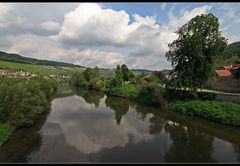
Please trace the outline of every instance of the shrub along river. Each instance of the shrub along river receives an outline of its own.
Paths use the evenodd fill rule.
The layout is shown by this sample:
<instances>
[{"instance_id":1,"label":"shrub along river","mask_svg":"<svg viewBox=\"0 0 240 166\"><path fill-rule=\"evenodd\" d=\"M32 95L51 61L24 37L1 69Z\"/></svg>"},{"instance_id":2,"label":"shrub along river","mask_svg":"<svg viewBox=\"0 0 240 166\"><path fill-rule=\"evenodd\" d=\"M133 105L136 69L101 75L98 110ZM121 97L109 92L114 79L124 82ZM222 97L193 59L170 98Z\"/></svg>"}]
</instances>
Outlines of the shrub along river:
<instances>
[{"instance_id":1,"label":"shrub along river","mask_svg":"<svg viewBox=\"0 0 240 166\"><path fill-rule=\"evenodd\" d=\"M153 107L149 106L122 98L109 96L99 92L79 89L75 92L56 96L51 103L51 110L40 117L34 126L17 130L13 134L7 143L0 147L0 162L39 162L43 163L58 162L73 162L77 163L82 162L185 162L240 162L240 132L239 128L229 127L197 118L183 115L167 110L163 110L158 107Z\"/></svg>"}]
</instances>

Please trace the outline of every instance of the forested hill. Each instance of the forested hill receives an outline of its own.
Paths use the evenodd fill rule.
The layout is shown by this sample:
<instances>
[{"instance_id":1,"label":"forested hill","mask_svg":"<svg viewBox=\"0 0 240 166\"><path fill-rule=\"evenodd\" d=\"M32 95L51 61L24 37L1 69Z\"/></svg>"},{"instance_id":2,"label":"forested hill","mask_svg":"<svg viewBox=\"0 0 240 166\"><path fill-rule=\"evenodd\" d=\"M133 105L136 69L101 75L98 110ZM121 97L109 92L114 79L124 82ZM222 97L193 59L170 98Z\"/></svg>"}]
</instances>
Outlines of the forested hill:
<instances>
[{"instance_id":1,"label":"forested hill","mask_svg":"<svg viewBox=\"0 0 240 166\"><path fill-rule=\"evenodd\" d=\"M41 65L50 66L54 66L71 67L77 67L84 68L83 66L71 64L69 63L60 62L44 60L35 59L33 58L23 57L17 54L13 54L0 51L0 60L4 61L20 63L26 64Z\"/></svg>"},{"instance_id":2,"label":"forested hill","mask_svg":"<svg viewBox=\"0 0 240 166\"><path fill-rule=\"evenodd\" d=\"M153 71L145 69L131 69L133 72L141 74L142 73L147 74L151 74Z\"/></svg>"},{"instance_id":3,"label":"forested hill","mask_svg":"<svg viewBox=\"0 0 240 166\"><path fill-rule=\"evenodd\" d=\"M240 42L234 42L236 43L229 44L223 53L225 57L240 56Z\"/></svg>"},{"instance_id":4,"label":"forested hill","mask_svg":"<svg viewBox=\"0 0 240 166\"><path fill-rule=\"evenodd\" d=\"M68 63L45 60L42 60L31 58L20 56L22 55L8 53L0 51L0 61L4 61L17 63L35 65L51 66L56 67L73 67L82 68L86 68L86 67L78 65L76 65ZM113 77L115 72L114 69L108 69L100 68L101 72L103 75ZM153 71L145 69L133 69L131 70L137 74L141 74L142 73L147 74L151 74ZM21 66L17 67L20 68L20 67ZM1 64L0 66L1 68Z\"/></svg>"}]
</instances>

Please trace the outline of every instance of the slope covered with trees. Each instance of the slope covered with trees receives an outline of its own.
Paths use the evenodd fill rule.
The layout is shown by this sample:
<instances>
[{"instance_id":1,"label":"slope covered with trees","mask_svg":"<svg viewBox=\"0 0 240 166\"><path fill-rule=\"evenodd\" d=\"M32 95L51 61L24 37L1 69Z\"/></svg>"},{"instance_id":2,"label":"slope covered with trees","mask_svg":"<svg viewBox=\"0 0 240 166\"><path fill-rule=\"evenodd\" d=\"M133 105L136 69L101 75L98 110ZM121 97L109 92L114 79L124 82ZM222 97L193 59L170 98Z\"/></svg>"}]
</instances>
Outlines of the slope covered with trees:
<instances>
[{"instance_id":1,"label":"slope covered with trees","mask_svg":"<svg viewBox=\"0 0 240 166\"><path fill-rule=\"evenodd\" d=\"M229 57L236 56L234 57L238 56L240 59L240 42L235 42L230 44L229 44L224 51L223 54L225 57Z\"/></svg>"},{"instance_id":2,"label":"slope covered with trees","mask_svg":"<svg viewBox=\"0 0 240 166\"><path fill-rule=\"evenodd\" d=\"M13 54L0 51L0 60L12 62L14 62L27 64L42 65L51 66L55 66L72 67L79 67L83 68L83 66L76 65L68 63L52 61L45 60L41 60L32 58L24 57L17 54Z\"/></svg>"}]
</instances>

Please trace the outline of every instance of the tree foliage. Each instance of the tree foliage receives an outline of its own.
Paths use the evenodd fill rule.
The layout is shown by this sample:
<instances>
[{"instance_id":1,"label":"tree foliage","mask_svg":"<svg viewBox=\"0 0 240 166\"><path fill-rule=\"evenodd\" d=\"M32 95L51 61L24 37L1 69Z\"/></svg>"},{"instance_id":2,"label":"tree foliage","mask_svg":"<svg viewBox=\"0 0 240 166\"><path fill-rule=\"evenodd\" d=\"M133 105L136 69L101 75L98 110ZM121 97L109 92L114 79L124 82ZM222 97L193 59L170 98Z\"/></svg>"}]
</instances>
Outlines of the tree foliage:
<instances>
[{"instance_id":1,"label":"tree foliage","mask_svg":"<svg viewBox=\"0 0 240 166\"><path fill-rule=\"evenodd\" d=\"M123 81L130 81L132 77L133 79L134 75L132 71L128 69L127 65L123 64L122 63L121 68L123 76Z\"/></svg>"},{"instance_id":2,"label":"tree foliage","mask_svg":"<svg viewBox=\"0 0 240 166\"><path fill-rule=\"evenodd\" d=\"M31 79L27 80L26 79L14 78L0 77L0 123L7 123L15 127L18 127L33 124L33 117L37 114L39 114L47 110L48 103L47 98L55 92L57 87L56 83L51 81L38 78Z\"/></svg>"},{"instance_id":3,"label":"tree foliage","mask_svg":"<svg viewBox=\"0 0 240 166\"><path fill-rule=\"evenodd\" d=\"M172 73L172 77L170 86L175 87L188 88L191 90L196 90L196 88L201 86L211 75L215 57L219 56L225 48L227 44L227 40L221 36L219 29L219 23L218 18L211 14L202 14L192 19L187 23L177 30L178 39L169 44L169 50L166 54L167 59L171 62L174 68L174 72Z\"/></svg>"},{"instance_id":4,"label":"tree foliage","mask_svg":"<svg viewBox=\"0 0 240 166\"><path fill-rule=\"evenodd\" d=\"M121 87L123 84L123 74L120 66L118 63L115 73L116 73L115 78L115 82L114 82L116 87Z\"/></svg>"}]
</instances>

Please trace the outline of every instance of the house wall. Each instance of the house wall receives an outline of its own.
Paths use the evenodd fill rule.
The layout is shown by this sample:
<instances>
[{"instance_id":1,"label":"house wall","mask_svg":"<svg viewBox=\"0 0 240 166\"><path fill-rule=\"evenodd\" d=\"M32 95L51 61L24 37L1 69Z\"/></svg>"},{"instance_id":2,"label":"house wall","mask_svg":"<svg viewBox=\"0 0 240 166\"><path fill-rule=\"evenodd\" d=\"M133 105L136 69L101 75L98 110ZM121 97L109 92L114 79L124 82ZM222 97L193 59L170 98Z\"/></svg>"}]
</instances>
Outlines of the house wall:
<instances>
[{"instance_id":1,"label":"house wall","mask_svg":"<svg viewBox=\"0 0 240 166\"><path fill-rule=\"evenodd\" d=\"M232 77L217 77L212 79L211 79L206 82L203 86L203 88L206 88L218 90L231 91L236 92L240 92L240 79L237 80Z\"/></svg>"}]
</instances>

